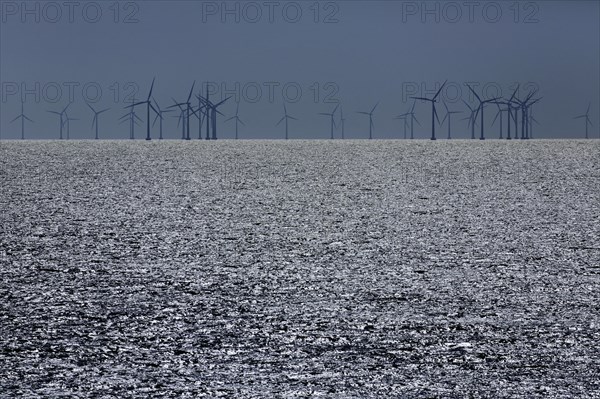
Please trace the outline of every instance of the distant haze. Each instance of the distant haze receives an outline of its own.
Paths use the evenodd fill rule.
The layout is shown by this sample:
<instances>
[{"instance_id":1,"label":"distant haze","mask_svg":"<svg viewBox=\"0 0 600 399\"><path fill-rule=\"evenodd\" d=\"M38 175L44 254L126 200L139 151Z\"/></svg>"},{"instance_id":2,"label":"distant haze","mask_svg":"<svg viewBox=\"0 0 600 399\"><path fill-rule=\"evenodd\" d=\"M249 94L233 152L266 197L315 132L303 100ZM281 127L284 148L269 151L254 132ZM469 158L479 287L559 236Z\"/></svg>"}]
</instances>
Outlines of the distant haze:
<instances>
[{"instance_id":1,"label":"distant haze","mask_svg":"<svg viewBox=\"0 0 600 399\"><path fill-rule=\"evenodd\" d=\"M486 96L509 96L517 84L521 84L520 97L536 87L543 98L532 111L540 125L534 125L534 138L582 138L585 132L584 120L572 120L585 112L590 103L591 137L600 137L600 5L598 1L471 2L349 1L245 2L141 1L123 2L101 1L92 2L4 1L0 2L0 75L1 87L0 134L2 139L21 137L21 121L9 122L21 112L21 100L25 101L25 114L35 122L25 124L26 138L58 139L59 117L46 111L60 111L71 99L75 102L69 108L71 139L93 138L92 113L83 101L88 100L95 109L112 108L100 116L100 138L129 138L128 123L118 123L130 94L145 101L152 78L157 77L153 95L163 108L172 105L171 97L184 102L194 79L204 92L208 81L212 99L218 100L233 96L220 110L219 138L234 138L234 121L224 122L235 114L236 100L240 100L240 138L284 138L284 125L275 126L283 115L282 98L288 99L288 113L300 120L289 122L290 138L329 138L330 120L319 112L330 112L341 101L347 138L368 138L369 118L356 112L369 110L380 100L374 115L374 138L403 137L402 121L392 119L410 108L413 95L431 95L446 78L450 82L442 94L451 110L466 111L453 117L453 137L470 138L464 117L469 116L461 99L476 105L465 84L470 83ZM428 138L431 131L431 105L417 102L415 112L422 126L415 125L416 138ZM491 127L497 108L493 104L486 107L486 137L498 137L498 121ZM181 137L174 111L164 121L165 137L175 139ZM136 129L136 139L145 137L146 109L141 106L135 109L142 121ZM191 119L192 138L198 135L198 121ZM441 139L446 135L446 126L437 127ZM442 104L438 104L440 121L446 113ZM152 138L158 138L158 122L152 129ZM338 111L336 136L340 136Z\"/></svg>"}]
</instances>

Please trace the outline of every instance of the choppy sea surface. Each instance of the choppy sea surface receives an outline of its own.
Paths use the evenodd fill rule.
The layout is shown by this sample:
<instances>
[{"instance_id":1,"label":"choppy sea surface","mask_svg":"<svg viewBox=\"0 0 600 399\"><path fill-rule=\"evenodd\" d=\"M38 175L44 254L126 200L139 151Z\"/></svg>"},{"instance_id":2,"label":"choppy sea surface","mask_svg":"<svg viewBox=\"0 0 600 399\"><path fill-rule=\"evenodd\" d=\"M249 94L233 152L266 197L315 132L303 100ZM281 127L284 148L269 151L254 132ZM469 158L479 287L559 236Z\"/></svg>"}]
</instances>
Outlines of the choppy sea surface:
<instances>
[{"instance_id":1,"label":"choppy sea surface","mask_svg":"<svg viewBox=\"0 0 600 399\"><path fill-rule=\"evenodd\" d=\"M0 141L0 397L134 397L329 398L600 397L600 140L460 141L375 141L149 141Z\"/></svg>"}]
</instances>

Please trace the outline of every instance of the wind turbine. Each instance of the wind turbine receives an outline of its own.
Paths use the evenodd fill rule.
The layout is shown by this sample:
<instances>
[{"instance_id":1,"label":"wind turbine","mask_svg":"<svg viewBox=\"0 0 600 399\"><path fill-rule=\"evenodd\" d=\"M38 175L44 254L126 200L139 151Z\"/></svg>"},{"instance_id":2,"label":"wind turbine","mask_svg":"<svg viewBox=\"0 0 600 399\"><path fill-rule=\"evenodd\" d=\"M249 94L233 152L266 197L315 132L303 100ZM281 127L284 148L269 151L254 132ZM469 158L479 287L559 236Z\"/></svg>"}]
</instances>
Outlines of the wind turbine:
<instances>
[{"instance_id":1,"label":"wind turbine","mask_svg":"<svg viewBox=\"0 0 600 399\"><path fill-rule=\"evenodd\" d=\"M435 104L437 100L436 100L443 88L447 82L447 79L441 86L440 88L434 97L430 99L431 98L421 97L412 97L410 98L431 102L432 106L432 133L431 140L436 140L435 131L435 120L437 119L439 124L439 119L436 111Z\"/></svg>"},{"instance_id":2,"label":"wind turbine","mask_svg":"<svg viewBox=\"0 0 600 399\"><path fill-rule=\"evenodd\" d=\"M479 108L472 108L466 101L462 100L465 105L467 106L470 111L470 116L462 119L463 120L469 120L468 124L471 128L471 139L475 139L475 130L476 120L479 110Z\"/></svg>"},{"instance_id":3,"label":"wind turbine","mask_svg":"<svg viewBox=\"0 0 600 399\"><path fill-rule=\"evenodd\" d=\"M330 139L334 139L334 128L336 128L337 127L335 123L334 116L339 106L339 104L338 104L331 113L319 113L319 115L329 116L330 118L330 123L331 127L330 132Z\"/></svg>"},{"instance_id":4,"label":"wind turbine","mask_svg":"<svg viewBox=\"0 0 600 399\"><path fill-rule=\"evenodd\" d=\"M447 106L445 102L442 102L446 110L446 114L444 118L441 123L443 126L444 121L447 119L448 119L448 134L447 139L451 139L451 115L456 114L463 113L460 111L450 111Z\"/></svg>"},{"instance_id":5,"label":"wind turbine","mask_svg":"<svg viewBox=\"0 0 600 399\"><path fill-rule=\"evenodd\" d=\"M357 113L367 115L369 116L369 139L372 139L372 130L374 126L373 121L373 113L377 106L378 106L379 102L377 102L370 112L358 111L357 112Z\"/></svg>"},{"instance_id":6,"label":"wind turbine","mask_svg":"<svg viewBox=\"0 0 600 399\"><path fill-rule=\"evenodd\" d=\"M292 116L288 115L285 100L283 104L284 106L284 115L279 122L275 125L278 126L283 121L285 120L285 138L287 141L289 137L288 134L288 120L290 119L294 120L298 120L298 119Z\"/></svg>"},{"instance_id":7,"label":"wind turbine","mask_svg":"<svg viewBox=\"0 0 600 399\"><path fill-rule=\"evenodd\" d=\"M227 98L216 104L214 104L210 103L211 120L212 124L212 135L211 139L213 140L217 140L217 113L221 115L224 115L220 112L219 112L217 108L225 103L231 97L227 97Z\"/></svg>"},{"instance_id":8,"label":"wind turbine","mask_svg":"<svg viewBox=\"0 0 600 399\"><path fill-rule=\"evenodd\" d=\"M519 89L520 85L517 85L513 93L509 99L502 101L497 101L496 104L503 104L507 106L506 110L508 114L507 117L507 140L511 140L511 119L513 119L515 124L515 138L517 138L517 127L516 116L517 108L512 106L516 94ZM502 120L500 126L501 131L500 138L502 138ZM515 115L512 114L513 107L515 110Z\"/></svg>"},{"instance_id":9,"label":"wind turbine","mask_svg":"<svg viewBox=\"0 0 600 399\"><path fill-rule=\"evenodd\" d=\"M155 125L156 121L156 120L160 118L159 127L159 140L163 140L163 117L162 115L171 111L172 110L162 110L157 102L153 96L152 99L154 102L158 111L153 123L153 127Z\"/></svg>"},{"instance_id":10,"label":"wind turbine","mask_svg":"<svg viewBox=\"0 0 600 399\"><path fill-rule=\"evenodd\" d=\"M91 109L94 114L94 119L93 117L91 128L93 129L95 124L95 139L97 140L99 139L98 132L98 116L103 113L109 110L109 108L101 110L102 111L96 111L90 104L86 102L86 105Z\"/></svg>"},{"instance_id":11,"label":"wind turbine","mask_svg":"<svg viewBox=\"0 0 600 399\"><path fill-rule=\"evenodd\" d=\"M480 140L484 140L485 139L484 134L484 108L485 104L497 101L499 98L488 99L486 100L482 100L479 96L473 89L470 85L466 84L470 90L476 97L480 104L479 107L480 112L481 116L481 127L480 125L481 131Z\"/></svg>"},{"instance_id":12,"label":"wind turbine","mask_svg":"<svg viewBox=\"0 0 600 399\"><path fill-rule=\"evenodd\" d=\"M535 90L529 93L525 100L521 101L515 96L512 102L518 105L515 109L515 128L519 127L518 126L517 119L517 113L518 109L521 109L521 139L527 139L527 111L528 103L537 91ZM517 134L515 134L515 139L517 138ZM537 98L536 102L540 100Z\"/></svg>"},{"instance_id":13,"label":"wind turbine","mask_svg":"<svg viewBox=\"0 0 600 399\"><path fill-rule=\"evenodd\" d=\"M200 90L198 95L195 95L198 101L198 108L195 110L192 109L192 111L196 116L197 117L199 122L198 127L198 139L201 140L202 138L202 129L204 118L208 118L209 117L207 105L203 104L204 99L201 96L201 90Z\"/></svg>"},{"instance_id":14,"label":"wind turbine","mask_svg":"<svg viewBox=\"0 0 600 399\"><path fill-rule=\"evenodd\" d=\"M147 134L146 139L147 141L151 140L150 131L150 109L151 109L157 114L159 113L158 112L154 107L151 102L152 92L155 81L155 77L153 79L149 93L146 101L142 101L140 102L134 103L126 107L131 107L133 108L139 105L146 104L147 106L147 121L146 119L147 125Z\"/></svg>"},{"instance_id":15,"label":"wind turbine","mask_svg":"<svg viewBox=\"0 0 600 399\"><path fill-rule=\"evenodd\" d=\"M190 100L192 96L194 87L196 82L194 81L188 96L186 102L180 103L176 103L168 108L178 107L182 110L182 106L185 106L184 121L183 120L185 131L185 140L190 140L190 113L192 109L191 105Z\"/></svg>"},{"instance_id":16,"label":"wind turbine","mask_svg":"<svg viewBox=\"0 0 600 399\"><path fill-rule=\"evenodd\" d=\"M232 117L226 120L226 122L231 120L235 120L235 138L237 141L238 137L238 124L240 124L240 123L244 126L246 125L241 120L238 115L239 113L239 100L237 103L235 116Z\"/></svg>"},{"instance_id":17,"label":"wind turbine","mask_svg":"<svg viewBox=\"0 0 600 399\"><path fill-rule=\"evenodd\" d=\"M343 116L343 110L344 109L340 108L340 115L341 133L341 139L345 139L345 131L344 133L345 127L345 120L346 120Z\"/></svg>"},{"instance_id":18,"label":"wind turbine","mask_svg":"<svg viewBox=\"0 0 600 399\"><path fill-rule=\"evenodd\" d=\"M11 123L15 121L20 118L21 120L21 139L23 140L25 139L24 124L25 120L29 120L28 121L33 123L33 121L24 114L24 102L21 102L21 114L14 118L11 122Z\"/></svg>"},{"instance_id":19,"label":"wind turbine","mask_svg":"<svg viewBox=\"0 0 600 399\"><path fill-rule=\"evenodd\" d=\"M498 101L494 103L498 106L498 110L496 114L492 123L492 127L493 126L498 118L499 118L499 130L500 128L499 135L499 139L503 140L503 124L502 113L507 111L509 110L508 108L504 109L501 108L500 105L505 103Z\"/></svg>"},{"instance_id":20,"label":"wind turbine","mask_svg":"<svg viewBox=\"0 0 600 399\"><path fill-rule=\"evenodd\" d=\"M130 139L133 140L135 139L135 134L134 136L135 128L134 130L135 125L138 125L138 119L141 123L141 118L139 118L135 112L133 106L128 113L124 115L120 118L121 122L119 123L122 123L126 121L129 121L130 127ZM133 98L131 103L135 103L136 99L134 98Z\"/></svg>"},{"instance_id":21,"label":"wind turbine","mask_svg":"<svg viewBox=\"0 0 600 399\"><path fill-rule=\"evenodd\" d=\"M47 112L59 115L60 121L60 130L59 139L62 140L63 138L63 128L65 124L64 119L64 115L71 104L72 103L68 103L62 110L61 112L53 111L47 111Z\"/></svg>"},{"instance_id":22,"label":"wind turbine","mask_svg":"<svg viewBox=\"0 0 600 399\"><path fill-rule=\"evenodd\" d=\"M415 116L414 110L416 105L416 100L414 100L413 103L413 105L410 111L404 114L402 114L407 116L409 115L411 116L410 121L411 119L410 126L411 132L410 139L414 139L414 122L416 121L419 126L421 126L418 120Z\"/></svg>"},{"instance_id":23,"label":"wind turbine","mask_svg":"<svg viewBox=\"0 0 600 399\"><path fill-rule=\"evenodd\" d=\"M591 107L591 103L590 103L585 114L578 116L577 116L572 119L585 119L585 138L587 139L589 138L588 131L588 127L593 125L589 117L589 112Z\"/></svg>"},{"instance_id":24,"label":"wind turbine","mask_svg":"<svg viewBox=\"0 0 600 399\"><path fill-rule=\"evenodd\" d=\"M403 138L406 139L407 137L407 130L408 122L407 120L408 114L403 114L394 118L394 119L403 121Z\"/></svg>"},{"instance_id":25,"label":"wind turbine","mask_svg":"<svg viewBox=\"0 0 600 399\"><path fill-rule=\"evenodd\" d=\"M537 124L539 126L540 124L534 117L532 113L529 114L529 119L528 123L529 127L529 136L532 140L533 138L533 123Z\"/></svg>"},{"instance_id":26,"label":"wind turbine","mask_svg":"<svg viewBox=\"0 0 600 399\"><path fill-rule=\"evenodd\" d=\"M186 139L185 122L185 120L186 108L183 108L181 103L177 103L176 99L171 98L174 103L174 105L167 108L171 108L176 106L179 108L180 112L178 123L177 127L179 127L180 123L182 124L182 135L181 139L184 140Z\"/></svg>"},{"instance_id":27,"label":"wind turbine","mask_svg":"<svg viewBox=\"0 0 600 399\"><path fill-rule=\"evenodd\" d=\"M524 115L526 119L525 125L526 127L526 134L525 138L528 139L532 138L530 133L531 127L532 118L530 116L530 109L531 107L542 99L542 97L541 97L534 100L529 100L532 102L525 102L524 107L525 111Z\"/></svg>"},{"instance_id":28,"label":"wind turbine","mask_svg":"<svg viewBox=\"0 0 600 399\"><path fill-rule=\"evenodd\" d=\"M463 121L467 119L469 120L469 122L466 127L471 126L471 140L475 140L475 126L477 123L477 116L479 113L479 108L474 108L469 105L465 100L461 100L467 107L471 113L468 117L462 119Z\"/></svg>"},{"instance_id":29,"label":"wind turbine","mask_svg":"<svg viewBox=\"0 0 600 399\"><path fill-rule=\"evenodd\" d=\"M70 118L67 114L66 112L64 113L65 117L65 122L66 128L67 140L70 140L70 121L80 120L76 118Z\"/></svg>"}]
</instances>

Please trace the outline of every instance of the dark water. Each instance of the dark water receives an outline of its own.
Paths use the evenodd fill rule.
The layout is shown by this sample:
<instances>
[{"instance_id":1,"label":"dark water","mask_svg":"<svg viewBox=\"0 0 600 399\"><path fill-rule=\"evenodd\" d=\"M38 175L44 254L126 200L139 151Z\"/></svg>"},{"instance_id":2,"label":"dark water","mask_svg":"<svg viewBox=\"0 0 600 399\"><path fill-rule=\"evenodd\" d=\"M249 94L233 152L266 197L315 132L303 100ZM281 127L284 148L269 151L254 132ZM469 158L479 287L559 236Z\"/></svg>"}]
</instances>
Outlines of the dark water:
<instances>
[{"instance_id":1,"label":"dark water","mask_svg":"<svg viewBox=\"0 0 600 399\"><path fill-rule=\"evenodd\" d=\"M531 141L524 142L416 141L81 142L0 142L0 397L265 397L383 398L406 397L600 397L600 141Z\"/></svg>"}]
</instances>

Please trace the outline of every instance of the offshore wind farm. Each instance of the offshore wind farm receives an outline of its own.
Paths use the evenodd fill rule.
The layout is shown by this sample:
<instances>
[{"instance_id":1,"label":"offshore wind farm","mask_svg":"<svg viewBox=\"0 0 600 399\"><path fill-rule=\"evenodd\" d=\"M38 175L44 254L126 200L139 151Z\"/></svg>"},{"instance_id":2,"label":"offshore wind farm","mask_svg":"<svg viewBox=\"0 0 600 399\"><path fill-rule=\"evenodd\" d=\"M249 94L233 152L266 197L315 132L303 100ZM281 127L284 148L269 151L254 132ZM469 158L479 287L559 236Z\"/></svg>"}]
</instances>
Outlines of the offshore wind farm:
<instances>
[{"instance_id":1,"label":"offshore wind farm","mask_svg":"<svg viewBox=\"0 0 600 399\"><path fill-rule=\"evenodd\" d=\"M481 398L599 398L600 127L600 2L551 0L528 2L382 1L138 1L84 2L1 1L0 15L0 397L17 398Z\"/></svg>"}]
</instances>

